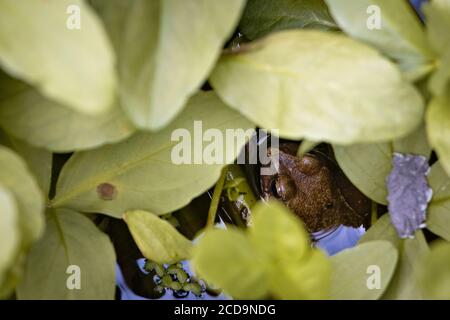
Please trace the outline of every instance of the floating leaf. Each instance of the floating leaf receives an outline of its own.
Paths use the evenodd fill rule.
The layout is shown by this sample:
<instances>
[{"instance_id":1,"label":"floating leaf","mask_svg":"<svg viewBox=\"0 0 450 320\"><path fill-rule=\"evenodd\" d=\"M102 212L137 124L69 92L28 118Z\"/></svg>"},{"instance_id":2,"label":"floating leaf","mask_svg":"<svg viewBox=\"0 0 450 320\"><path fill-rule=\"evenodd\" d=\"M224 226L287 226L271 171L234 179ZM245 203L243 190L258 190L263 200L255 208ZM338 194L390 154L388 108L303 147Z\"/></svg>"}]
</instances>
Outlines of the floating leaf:
<instances>
[{"instance_id":1,"label":"floating leaf","mask_svg":"<svg viewBox=\"0 0 450 320\"><path fill-rule=\"evenodd\" d=\"M387 179L388 193L388 207L392 222L401 238L412 237L417 229L425 227L425 214L430 200L432 196L432 190L428 185L426 178L429 172L428 160L424 156L406 155L398 153L394 153L393 162L393 168Z\"/></svg>"},{"instance_id":2,"label":"floating leaf","mask_svg":"<svg viewBox=\"0 0 450 320\"><path fill-rule=\"evenodd\" d=\"M305 0L279 0L275 1L269 0L248 0L239 26L240 31L249 39L253 40L269 33L286 29L301 28L309 28L326 30L331 29L336 29L337 26L329 14L327 6L323 0L317 0L313 1Z\"/></svg>"},{"instance_id":3,"label":"floating leaf","mask_svg":"<svg viewBox=\"0 0 450 320\"><path fill-rule=\"evenodd\" d=\"M135 0L126 7L118 1L113 2L99 11L107 24L113 24L106 28L112 33L111 37L118 47L119 67L121 83L121 102L131 118L139 128L156 130L164 127L175 117L184 106L188 99L204 82L213 66L225 42L232 32L237 23L245 3L244 0L213 1L209 0L193 0L189 1L169 0L148 1L144 0ZM97 7L102 4L96 0ZM122 14L126 19L117 16Z\"/></svg>"},{"instance_id":4,"label":"floating leaf","mask_svg":"<svg viewBox=\"0 0 450 320\"><path fill-rule=\"evenodd\" d=\"M213 92L200 93L191 99L186 109L169 127L155 133L139 133L120 143L103 147L95 150L77 153L71 157L64 167L57 185L56 198L52 201L54 206L71 208L83 212L100 212L120 218L125 211L135 208L139 208L160 215L177 209L189 203L191 199L201 194L215 183L224 164L194 164L192 157L190 163L176 164L172 156L179 149L174 146L185 146L186 152L193 152L203 146L198 155L203 159L202 154L210 144L202 140L202 133L213 127L223 138L226 130L247 130L254 127L251 123L221 102ZM224 141L224 145L219 145L218 154L224 155L223 162L233 162L245 141L232 143ZM194 130L194 120L201 121L202 131L198 128ZM176 136L176 129L182 130L182 136Z\"/></svg>"},{"instance_id":5,"label":"floating leaf","mask_svg":"<svg viewBox=\"0 0 450 320\"><path fill-rule=\"evenodd\" d=\"M441 166L441 161L433 165L429 177L429 183L433 190L433 197L428 210L427 228L436 234L449 241L450 241L450 178Z\"/></svg>"},{"instance_id":6,"label":"floating leaf","mask_svg":"<svg viewBox=\"0 0 450 320\"><path fill-rule=\"evenodd\" d=\"M383 141L403 136L419 125L423 114L423 101L419 93L409 84L405 82L397 68L373 49L343 35L310 30L290 30L275 33L263 39L244 46L240 53L222 56L210 79L213 86L221 98L232 107L238 110L261 127L268 129L279 129L280 135L285 138L333 142L341 144ZM332 43L333 50L329 50Z\"/></svg>"},{"instance_id":7,"label":"floating leaf","mask_svg":"<svg viewBox=\"0 0 450 320\"><path fill-rule=\"evenodd\" d=\"M30 144L57 152L66 152L97 147L104 144L116 142L130 136L135 130L118 104L113 105L108 112L93 116L85 115L64 107L57 103L47 99L34 89L21 82L0 74L0 80L2 87L0 91L0 125L11 134L25 140Z\"/></svg>"},{"instance_id":8,"label":"floating leaf","mask_svg":"<svg viewBox=\"0 0 450 320\"><path fill-rule=\"evenodd\" d=\"M16 201L19 213L19 224L22 235L22 247L27 248L36 240L41 236L44 228L44 218L42 213L44 206L43 195L36 182L32 176L23 160L15 153L4 147L0 146L0 179L0 183L12 193Z\"/></svg>"},{"instance_id":9,"label":"floating leaf","mask_svg":"<svg viewBox=\"0 0 450 320\"><path fill-rule=\"evenodd\" d=\"M48 0L44 2L39 0L18 1L12 0L2 0L0 4L0 65L9 73L36 86L45 95L77 111L90 114L99 113L108 109L114 100L115 80L115 56L105 33L99 20L89 7L81 0ZM70 20L76 19L77 12L80 16L80 29L72 29L68 27Z\"/></svg>"},{"instance_id":10,"label":"floating leaf","mask_svg":"<svg viewBox=\"0 0 450 320\"><path fill-rule=\"evenodd\" d=\"M12 194L0 184L0 210L1 214L0 225L0 240L1 244L0 257L0 287L2 287L5 280L5 275L14 261L16 256L16 252L18 249L20 242L20 232L18 226L18 215L16 202Z\"/></svg>"},{"instance_id":11,"label":"floating leaf","mask_svg":"<svg viewBox=\"0 0 450 320\"><path fill-rule=\"evenodd\" d=\"M371 241L359 245L353 248L345 250L330 258L333 266L331 293L331 298L344 300L353 299L378 299L386 289L394 273L398 258L398 252L391 243L387 241ZM376 277L380 276L379 288L371 286L371 277Z\"/></svg>"},{"instance_id":12,"label":"floating leaf","mask_svg":"<svg viewBox=\"0 0 450 320\"><path fill-rule=\"evenodd\" d=\"M450 245L448 242L440 241L432 246L430 253L424 261L421 282L421 286L426 299L437 299L450 300L450 293L449 289L450 285L450 271L448 267L450 263Z\"/></svg>"},{"instance_id":13,"label":"floating leaf","mask_svg":"<svg viewBox=\"0 0 450 320\"><path fill-rule=\"evenodd\" d=\"M189 258L191 246L191 242L178 232L169 222L162 219L156 215L145 211L137 210L129 211L124 214L124 218L137 245L142 253L146 258L161 264L166 263L175 263Z\"/></svg>"},{"instance_id":14,"label":"floating leaf","mask_svg":"<svg viewBox=\"0 0 450 320\"><path fill-rule=\"evenodd\" d=\"M385 54L400 63L400 67L407 77L414 80L421 77L433 69L433 54L428 48L427 40L419 19L406 1L378 0L361 0L357 1L347 0L325 0L329 6L332 16L340 27L347 33L353 37L366 42L378 48ZM379 18L380 24L376 23Z\"/></svg>"},{"instance_id":15,"label":"floating leaf","mask_svg":"<svg viewBox=\"0 0 450 320\"><path fill-rule=\"evenodd\" d=\"M371 144L344 146L333 145L334 152L339 165L350 180L360 191L373 200L381 204L387 204L387 196L386 179L392 167L391 161L393 148L391 144L387 143L380 143L376 144Z\"/></svg>"},{"instance_id":16,"label":"floating leaf","mask_svg":"<svg viewBox=\"0 0 450 320\"><path fill-rule=\"evenodd\" d=\"M267 275L268 262L252 246L250 242L243 232L229 227L227 230L211 230L207 231L193 251L192 265L196 273L210 283L221 288L233 297L240 299L254 299L263 298L268 294L269 286Z\"/></svg>"},{"instance_id":17,"label":"floating leaf","mask_svg":"<svg viewBox=\"0 0 450 320\"><path fill-rule=\"evenodd\" d=\"M115 292L115 263L116 259L113 246L108 237L104 234L86 217L74 211L63 209L49 212L46 230L42 239L34 245L27 259L24 277L17 290L17 297L22 300L33 299L45 300L52 299L113 299ZM76 285L79 274L80 289L70 288L69 284Z\"/></svg>"}]
</instances>

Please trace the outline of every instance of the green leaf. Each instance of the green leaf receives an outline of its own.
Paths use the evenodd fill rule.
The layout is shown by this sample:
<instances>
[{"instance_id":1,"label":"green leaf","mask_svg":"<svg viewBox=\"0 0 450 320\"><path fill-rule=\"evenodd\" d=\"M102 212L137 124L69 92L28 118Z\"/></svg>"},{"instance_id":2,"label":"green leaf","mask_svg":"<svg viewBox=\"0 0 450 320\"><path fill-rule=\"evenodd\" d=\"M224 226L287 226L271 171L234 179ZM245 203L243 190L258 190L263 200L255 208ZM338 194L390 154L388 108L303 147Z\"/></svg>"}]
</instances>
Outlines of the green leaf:
<instances>
[{"instance_id":1,"label":"green leaf","mask_svg":"<svg viewBox=\"0 0 450 320\"><path fill-rule=\"evenodd\" d=\"M280 299L323 299L328 298L331 268L325 253L317 249L310 249L309 236L300 220L283 206L277 202L267 203L259 203L252 208L254 217L252 221L253 227L249 229L249 237L255 249L260 252L272 262L269 277L271 285L270 293Z\"/></svg>"},{"instance_id":2,"label":"green leaf","mask_svg":"<svg viewBox=\"0 0 450 320\"><path fill-rule=\"evenodd\" d=\"M16 151L27 163L29 168L33 174L39 186L45 195L48 196L51 181L52 167L52 153L43 149L34 147L21 140L8 135L4 132L0 130L0 143Z\"/></svg>"},{"instance_id":3,"label":"green leaf","mask_svg":"<svg viewBox=\"0 0 450 320\"><path fill-rule=\"evenodd\" d=\"M63 209L55 212L50 212L44 237L33 246L27 259L24 277L17 290L17 297L22 300L33 299L45 300L52 299L113 299L115 292L115 264L116 258L112 244L107 236L98 230L91 220L77 212ZM74 279L78 274L80 278L80 289L69 289L68 284L76 283ZM68 267L75 266L79 267L79 273Z\"/></svg>"},{"instance_id":4,"label":"green leaf","mask_svg":"<svg viewBox=\"0 0 450 320\"><path fill-rule=\"evenodd\" d=\"M426 223L429 230L447 240L450 241L450 178L441 166L441 161L433 165L429 177L429 183L433 191L433 196L428 209L428 217Z\"/></svg>"},{"instance_id":5,"label":"green leaf","mask_svg":"<svg viewBox=\"0 0 450 320\"><path fill-rule=\"evenodd\" d=\"M261 127L268 129L278 129L281 136L285 138L332 142L342 144L383 141L403 136L419 125L423 114L423 100L417 90L403 79L398 69L375 50L365 45L340 34L309 30L290 30L275 33L261 40L243 46L239 54L231 54L222 56L210 80L220 97L228 104L242 113ZM329 50L332 43L333 50Z\"/></svg>"},{"instance_id":6,"label":"green leaf","mask_svg":"<svg viewBox=\"0 0 450 320\"><path fill-rule=\"evenodd\" d=\"M426 129L424 124L420 125L415 131L411 132L408 136L398 139L393 142L393 151L396 152L408 154L421 155L426 156L424 157L429 158L431 154L431 147L428 142L427 136Z\"/></svg>"},{"instance_id":7,"label":"green leaf","mask_svg":"<svg viewBox=\"0 0 450 320\"><path fill-rule=\"evenodd\" d=\"M259 201L252 209L252 219L253 227L249 229L249 237L255 247L266 255L272 260L287 265L291 263L298 263L309 253L310 249L309 236L301 222L298 218L287 210L282 204L275 202L268 204Z\"/></svg>"},{"instance_id":8,"label":"green leaf","mask_svg":"<svg viewBox=\"0 0 450 320\"><path fill-rule=\"evenodd\" d=\"M391 280L387 289L383 295L382 299L395 300L414 300L423 299L420 283L420 266L427 257L429 250L428 246L422 231L418 230L413 239L401 239L397 248L399 252L399 261L394 275Z\"/></svg>"},{"instance_id":9,"label":"green leaf","mask_svg":"<svg viewBox=\"0 0 450 320\"><path fill-rule=\"evenodd\" d=\"M203 132L212 127L224 137L226 129L250 129L254 126L236 112L231 110L219 100L213 92L208 93L200 93L191 99L186 109L169 127L155 133L138 133L127 140L118 144L105 146L95 150L77 153L71 157L62 170L57 186L56 196L53 202L53 206L70 208L83 212L96 212L108 214L120 218L125 211L138 208L160 215L177 209L189 203L191 199L199 195L212 186L219 177L223 164L175 164L172 159L172 152L176 155L178 147L183 146L189 151L203 147L205 152L211 143L204 142L198 128L194 131L194 120L202 121ZM219 154L225 155L228 163L232 163L246 141L240 141L233 144L224 142L224 146L219 146L218 150ZM181 139L172 136L175 129L187 129Z\"/></svg>"},{"instance_id":10,"label":"green leaf","mask_svg":"<svg viewBox=\"0 0 450 320\"><path fill-rule=\"evenodd\" d=\"M397 267L388 287L382 297L384 299L398 299L402 300L409 299L422 299L423 297L420 288L420 272L419 268L429 251L427 243L421 230L417 231L414 239L400 239L394 227L391 223L390 214L385 214L378 220L376 224L369 228L368 232L361 238L359 243L364 243L376 240L387 240L399 251L399 259Z\"/></svg>"},{"instance_id":11,"label":"green leaf","mask_svg":"<svg viewBox=\"0 0 450 320\"><path fill-rule=\"evenodd\" d=\"M297 151L297 156L301 157L302 156L314 149L316 146L320 144L320 142L313 141L307 140L303 140L300 145Z\"/></svg>"},{"instance_id":12,"label":"green leaf","mask_svg":"<svg viewBox=\"0 0 450 320\"><path fill-rule=\"evenodd\" d=\"M0 183L12 193L16 201L19 213L19 224L22 235L22 240L21 247L27 248L36 240L41 236L44 228L44 219L43 212L44 206L43 195L36 182L23 160L16 154L7 148L0 146L0 179Z\"/></svg>"},{"instance_id":13,"label":"green leaf","mask_svg":"<svg viewBox=\"0 0 450 320\"><path fill-rule=\"evenodd\" d=\"M341 146L333 145L333 147L338 164L350 180L360 191L373 200L381 204L387 204L387 198L386 178L389 174L392 168L391 160L392 156L392 145L387 143L380 143L376 144L370 144L346 146Z\"/></svg>"},{"instance_id":14,"label":"green leaf","mask_svg":"<svg viewBox=\"0 0 450 320\"><path fill-rule=\"evenodd\" d=\"M0 298L8 298L22 276L24 265L25 255L34 241L35 241L42 235L44 227L44 218L43 214L44 204L44 198L38 185L25 163L16 153L5 147L0 145L0 186L4 196L0 200L0 212L2 216L0 226L0 228L5 227L5 230L0 230L0 235L2 235L0 265ZM32 150L26 150L26 146L22 146L22 151L27 151L23 154L31 157L35 156ZM3 264L6 256L12 259L8 266ZM11 252L11 243L16 243L17 248ZM42 172L45 172L45 168L42 168ZM14 221L15 226L10 225ZM1 140L4 142L3 135ZM13 218L11 214L15 215Z\"/></svg>"},{"instance_id":15,"label":"green leaf","mask_svg":"<svg viewBox=\"0 0 450 320\"><path fill-rule=\"evenodd\" d=\"M429 42L434 50L439 56L439 60L437 63L437 69L430 78L429 85L431 91L436 95L444 94L447 88L447 85L450 79L450 35L446 32L442 31L450 29L450 1L446 0L434 0L431 2L424 3L423 9L426 15L427 21L427 33Z\"/></svg>"},{"instance_id":16,"label":"green leaf","mask_svg":"<svg viewBox=\"0 0 450 320\"><path fill-rule=\"evenodd\" d=\"M426 117L428 138L431 145L437 153L441 164L449 175L450 173L450 97L450 93L446 94L432 99L428 107Z\"/></svg>"},{"instance_id":17,"label":"green leaf","mask_svg":"<svg viewBox=\"0 0 450 320\"><path fill-rule=\"evenodd\" d=\"M450 300L450 293L449 289L450 285L450 271L448 267L450 263L450 245L448 242L440 241L431 247L431 251L424 262L421 280L421 286L426 299L437 299Z\"/></svg>"},{"instance_id":18,"label":"green leaf","mask_svg":"<svg viewBox=\"0 0 450 320\"><path fill-rule=\"evenodd\" d=\"M253 40L272 32L288 29L299 28L309 28L326 30L331 29L336 29L337 26L329 14L327 6L323 0L307 1L309 0L248 0L242 17L239 25L239 29L248 39Z\"/></svg>"},{"instance_id":19,"label":"green leaf","mask_svg":"<svg viewBox=\"0 0 450 320\"><path fill-rule=\"evenodd\" d=\"M0 225L0 240L1 244L0 257L0 287L2 287L6 277L5 277L10 267L14 262L18 248L20 244L20 233L18 223L18 213L16 201L11 193L0 184L0 210L1 214Z\"/></svg>"},{"instance_id":20,"label":"green leaf","mask_svg":"<svg viewBox=\"0 0 450 320\"><path fill-rule=\"evenodd\" d=\"M106 28L112 33L111 37L118 47L119 69L121 84L121 102L133 121L139 128L155 130L164 127L181 111L188 99L203 83L212 69L223 46L235 27L245 4L244 0L215 1L207 0L180 1L176 0L160 0L156 1L135 0L127 7L116 0L108 7L100 8L100 12L107 24L114 24ZM127 19L118 17L121 13Z\"/></svg>"},{"instance_id":21,"label":"green leaf","mask_svg":"<svg viewBox=\"0 0 450 320\"><path fill-rule=\"evenodd\" d=\"M377 0L361 0L357 1L347 0L326 0L332 15L339 26L347 33L353 37L373 45L386 55L399 63L402 70L409 79L415 80L423 76L433 69L433 54L428 48L427 40L419 19L407 1ZM381 22L380 28L369 28L378 16ZM378 7L378 12L373 9Z\"/></svg>"},{"instance_id":22,"label":"green leaf","mask_svg":"<svg viewBox=\"0 0 450 320\"><path fill-rule=\"evenodd\" d=\"M237 229L229 228L226 230L213 229L206 232L200 241L193 249L193 257L191 261L195 272L209 283L219 287L234 298L241 299L254 299L263 298L268 294L269 284L267 273L269 267L268 262L259 252L254 250L248 238L244 233Z\"/></svg>"},{"instance_id":23,"label":"green leaf","mask_svg":"<svg viewBox=\"0 0 450 320\"><path fill-rule=\"evenodd\" d=\"M25 140L30 144L57 152L66 152L97 147L107 143L117 142L131 135L135 130L119 106L115 103L108 112L97 115L85 115L64 107L44 97L37 91L23 83L0 73L1 88L0 93L0 125L11 134Z\"/></svg>"},{"instance_id":24,"label":"green leaf","mask_svg":"<svg viewBox=\"0 0 450 320\"><path fill-rule=\"evenodd\" d=\"M333 145L335 156L339 165L350 180L356 187L368 197L381 204L387 204L387 194L386 179L392 168L392 163L393 152L420 155L430 158L431 152L431 148L429 144L424 126L422 125L405 137L400 138L388 143L366 144L357 144L349 146L345 146Z\"/></svg>"},{"instance_id":25,"label":"green leaf","mask_svg":"<svg viewBox=\"0 0 450 320\"><path fill-rule=\"evenodd\" d=\"M191 242L182 235L167 221L160 218L156 215L145 211L137 210L125 212L124 218L133 237L137 245L142 253L146 258L161 264L168 263L175 263L189 258L191 246Z\"/></svg>"},{"instance_id":26,"label":"green leaf","mask_svg":"<svg viewBox=\"0 0 450 320\"><path fill-rule=\"evenodd\" d=\"M358 245L353 248L345 250L330 258L333 265L333 269L331 291L331 298L340 300L355 299L370 300L379 298L383 293L387 287L394 273L398 258L398 252L390 242L386 241L372 241ZM369 290L370 277L377 275L371 269L372 265L380 269L380 289L373 288Z\"/></svg>"},{"instance_id":27,"label":"green leaf","mask_svg":"<svg viewBox=\"0 0 450 320\"><path fill-rule=\"evenodd\" d=\"M331 265L325 253L317 249L311 251L303 260L294 264L285 265L277 271L273 270L278 274L270 276L272 280L271 289L272 294L279 299L293 300L306 299L311 300L328 299L330 291L330 282L332 270Z\"/></svg>"},{"instance_id":28,"label":"green leaf","mask_svg":"<svg viewBox=\"0 0 450 320\"><path fill-rule=\"evenodd\" d=\"M450 35L446 32L442 31L450 29L450 1L446 0L434 0L423 4L423 10L426 16L427 36L432 48L438 53L443 54L447 52L450 48Z\"/></svg>"},{"instance_id":29,"label":"green leaf","mask_svg":"<svg viewBox=\"0 0 450 320\"><path fill-rule=\"evenodd\" d=\"M309 237L300 220L279 203L274 202L256 204L252 209L253 218L252 223L246 234L242 230L232 229L227 231L221 230L208 230L193 251L193 264L197 272L207 281L219 286L234 297L247 299L267 297L269 295L279 299L322 299L328 297L331 268L325 253L317 249L312 249L309 241Z\"/></svg>"},{"instance_id":30,"label":"green leaf","mask_svg":"<svg viewBox=\"0 0 450 320\"><path fill-rule=\"evenodd\" d=\"M359 241L360 244L376 240L386 240L392 243L397 248L401 240L398 235L397 232L391 222L389 214L385 214L379 218L376 223L369 228L367 232L363 235Z\"/></svg>"},{"instance_id":31,"label":"green leaf","mask_svg":"<svg viewBox=\"0 0 450 320\"><path fill-rule=\"evenodd\" d=\"M0 64L8 73L37 87L41 93L50 98L77 111L89 114L99 113L108 109L114 100L115 82L115 57L110 44L99 20L89 7L81 0L48 0L44 3L39 0L18 1L12 0L2 0L0 4ZM72 8L78 8L81 22L80 29L70 29L66 26L75 18Z\"/></svg>"},{"instance_id":32,"label":"green leaf","mask_svg":"<svg viewBox=\"0 0 450 320\"><path fill-rule=\"evenodd\" d=\"M437 69L430 77L428 86L430 91L435 95L440 95L445 94L449 84L450 78L450 48L447 53L443 56L439 64Z\"/></svg>"}]
</instances>

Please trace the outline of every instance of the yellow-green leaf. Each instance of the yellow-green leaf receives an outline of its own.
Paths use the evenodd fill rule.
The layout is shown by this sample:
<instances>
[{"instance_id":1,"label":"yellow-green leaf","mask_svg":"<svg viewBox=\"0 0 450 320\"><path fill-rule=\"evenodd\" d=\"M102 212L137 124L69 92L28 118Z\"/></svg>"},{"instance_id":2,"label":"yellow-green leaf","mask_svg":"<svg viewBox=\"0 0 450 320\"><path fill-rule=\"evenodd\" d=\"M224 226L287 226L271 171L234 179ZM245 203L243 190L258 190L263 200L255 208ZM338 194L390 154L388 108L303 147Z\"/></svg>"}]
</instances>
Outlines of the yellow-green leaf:
<instances>
[{"instance_id":1,"label":"yellow-green leaf","mask_svg":"<svg viewBox=\"0 0 450 320\"><path fill-rule=\"evenodd\" d=\"M450 0L434 0L424 4L424 10L426 18L427 33L430 45L438 55L439 59L437 62L437 69L430 78L429 85L430 90L436 95L445 94L450 78L450 35L444 31L450 28Z\"/></svg>"},{"instance_id":2,"label":"yellow-green leaf","mask_svg":"<svg viewBox=\"0 0 450 320\"><path fill-rule=\"evenodd\" d=\"M47 226L43 238L33 246L27 258L24 276L17 290L17 297L22 300L77 299L113 299L115 292L115 268L116 258L113 246L108 236L102 233L93 223L90 219L77 212L63 209L49 212Z\"/></svg>"},{"instance_id":3,"label":"yellow-green leaf","mask_svg":"<svg viewBox=\"0 0 450 320\"><path fill-rule=\"evenodd\" d=\"M16 201L11 193L0 184L0 241L1 245L0 256L0 288L2 288L8 271L12 263L14 263L15 258L20 242L20 232L18 222L18 213Z\"/></svg>"},{"instance_id":4,"label":"yellow-green leaf","mask_svg":"<svg viewBox=\"0 0 450 320\"><path fill-rule=\"evenodd\" d=\"M267 297L269 288L269 279L267 274L269 266L268 261L253 248L248 238L243 232L232 228L226 230L208 230L197 245L193 248L193 258L191 262L196 273L202 278L213 285L221 288L227 293L233 297L239 299L257 299Z\"/></svg>"},{"instance_id":5,"label":"yellow-green leaf","mask_svg":"<svg viewBox=\"0 0 450 320\"><path fill-rule=\"evenodd\" d=\"M350 146L343 146L333 145L333 147L337 161L346 175L357 188L368 197L381 204L387 204L387 196L386 179L392 168L391 160L392 158L392 145L387 143L379 143L377 144L358 144Z\"/></svg>"},{"instance_id":6,"label":"yellow-green leaf","mask_svg":"<svg viewBox=\"0 0 450 320\"><path fill-rule=\"evenodd\" d=\"M107 112L96 115L86 115L64 107L57 103L44 97L36 90L26 84L8 77L0 72L0 125L11 134L22 139L35 146L42 147L55 152L70 152L98 147L104 144L117 142L131 135L135 130L117 102Z\"/></svg>"},{"instance_id":7,"label":"yellow-green leaf","mask_svg":"<svg viewBox=\"0 0 450 320\"><path fill-rule=\"evenodd\" d=\"M206 281L217 285L236 298L251 299L270 296L280 299L323 299L328 297L330 281L331 265L324 252L317 249L311 248L307 233L298 218L281 204L274 202L256 204L252 209L253 220L251 226L246 233L242 230L232 229L226 230L208 230L193 251L193 263L195 268Z\"/></svg>"},{"instance_id":8,"label":"yellow-green leaf","mask_svg":"<svg viewBox=\"0 0 450 320\"><path fill-rule=\"evenodd\" d=\"M127 7L120 1L114 1L103 6L100 0L93 1L104 18L118 51L121 99L122 105L138 128L155 130L164 127L180 112L190 97L204 82L213 66L224 44L236 25L244 5L245 0L192 0L188 1L170 0L133 0Z\"/></svg>"},{"instance_id":9,"label":"yellow-green leaf","mask_svg":"<svg viewBox=\"0 0 450 320\"><path fill-rule=\"evenodd\" d=\"M323 141L344 144L384 141L404 136L419 125L423 114L423 99L417 90L403 78L396 66L371 47L340 34L310 30L289 30L275 33L241 48L240 53L223 55L210 78L211 83L221 98L233 108L238 110L261 127L268 129L278 129L281 136L285 138L297 139L304 138L315 141Z\"/></svg>"},{"instance_id":10,"label":"yellow-green leaf","mask_svg":"<svg viewBox=\"0 0 450 320\"><path fill-rule=\"evenodd\" d=\"M0 65L13 76L24 80L38 88L41 93L52 99L77 111L89 114L99 113L108 109L114 101L116 80L115 71L115 56L100 21L90 7L82 0L48 0L44 1L36 0L19 1L13 0L1 0L0 5ZM78 17L80 22L79 29L71 27L76 26Z\"/></svg>"},{"instance_id":11,"label":"yellow-green leaf","mask_svg":"<svg viewBox=\"0 0 450 320\"><path fill-rule=\"evenodd\" d=\"M336 29L337 26L329 14L327 6L323 0L316 0L312 1L308 0L248 0L242 17L239 25L239 29L248 39L253 40L269 33L287 29L300 28L309 28L326 30L331 29Z\"/></svg>"},{"instance_id":12,"label":"yellow-green leaf","mask_svg":"<svg viewBox=\"0 0 450 320\"><path fill-rule=\"evenodd\" d=\"M433 191L433 196L427 212L428 216L426 221L427 227L429 230L447 240L450 241L450 177L444 170L441 165L441 161L440 161L432 166L429 178L429 183Z\"/></svg>"},{"instance_id":13,"label":"yellow-green leaf","mask_svg":"<svg viewBox=\"0 0 450 320\"><path fill-rule=\"evenodd\" d=\"M146 258L161 264L168 263L174 263L190 258L191 242L177 231L168 221L164 220L152 213L140 210L133 210L125 213L123 217L137 245L142 253Z\"/></svg>"},{"instance_id":14,"label":"yellow-green leaf","mask_svg":"<svg viewBox=\"0 0 450 320\"><path fill-rule=\"evenodd\" d=\"M24 162L17 154L0 145L0 183L11 192L15 199L17 204L19 215L19 224L22 236L22 240L21 244L23 248L27 248L36 240L41 236L44 228L44 217L43 213L44 205L44 199L43 194L35 180Z\"/></svg>"},{"instance_id":15,"label":"yellow-green leaf","mask_svg":"<svg viewBox=\"0 0 450 320\"><path fill-rule=\"evenodd\" d=\"M52 153L46 150L32 146L21 140L13 137L0 130L0 143L10 148L18 153L26 161L29 168L33 174L41 190L44 194L44 196L48 197L50 187L52 171L52 165L53 157Z\"/></svg>"},{"instance_id":16,"label":"yellow-green leaf","mask_svg":"<svg viewBox=\"0 0 450 320\"><path fill-rule=\"evenodd\" d=\"M448 174L450 174L450 97L450 93L446 93L445 95L439 96L432 99L428 107L426 117L428 138L429 138L430 143L438 155L441 164Z\"/></svg>"},{"instance_id":17,"label":"yellow-green leaf","mask_svg":"<svg viewBox=\"0 0 450 320\"><path fill-rule=\"evenodd\" d=\"M407 1L399 0L326 0L333 17L341 28L347 33L353 37L368 43L376 47L385 54L394 60L399 62L401 69L407 77L414 80L421 77L433 69L433 54L429 48L425 34L419 19Z\"/></svg>"},{"instance_id":18,"label":"yellow-green leaf","mask_svg":"<svg viewBox=\"0 0 450 320\"><path fill-rule=\"evenodd\" d=\"M381 298L391 300L414 300L423 299L420 283L420 266L427 257L429 250L427 243L422 231L417 230L413 239L401 239L397 247L399 254L399 259L397 267L388 287Z\"/></svg>"},{"instance_id":19,"label":"yellow-green leaf","mask_svg":"<svg viewBox=\"0 0 450 320\"><path fill-rule=\"evenodd\" d=\"M331 287L331 298L347 300L360 299L365 300L378 299L386 289L394 273L398 258L398 253L395 247L389 241L371 241L359 245L353 248L344 250L331 258L333 269ZM379 276L379 283L376 282Z\"/></svg>"},{"instance_id":20,"label":"yellow-green leaf","mask_svg":"<svg viewBox=\"0 0 450 320\"><path fill-rule=\"evenodd\" d=\"M253 128L253 124L240 115L223 104L213 92L200 93L192 98L183 113L165 129L154 133L139 133L124 141L117 144L105 146L94 150L77 153L71 157L62 170L57 186L56 197L52 202L54 206L71 208L83 212L100 212L120 218L125 211L139 208L160 215L182 207L212 186L217 180L224 165L233 161L246 141L241 139L235 143L224 143L217 148L218 154L224 155L227 159L220 159L218 164L193 164L194 148L201 148L200 152L206 152L211 142L202 141L202 133L209 129L213 128L224 137L227 129L233 130L237 129L246 130ZM177 165L171 154L179 155L174 146L185 146L184 150L191 153L190 163ZM183 130L183 136L172 138L175 129ZM202 131L195 129L194 121L201 121Z\"/></svg>"},{"instance_id":21,"label":"yellow-green leaf","mask_svg":"<svg viewBox=\"0 0 450 320\"><path fill-rule=\"evenodd\" d=\"M441 241L436 243L431 247L431 251L426 260L424 261L421 282L423 293L426 299L435 299L450 300L450 293L449 289L450 285L450 271L449 267L450 261L450 244L447 242Z\"/></svg>"}]
</instances>

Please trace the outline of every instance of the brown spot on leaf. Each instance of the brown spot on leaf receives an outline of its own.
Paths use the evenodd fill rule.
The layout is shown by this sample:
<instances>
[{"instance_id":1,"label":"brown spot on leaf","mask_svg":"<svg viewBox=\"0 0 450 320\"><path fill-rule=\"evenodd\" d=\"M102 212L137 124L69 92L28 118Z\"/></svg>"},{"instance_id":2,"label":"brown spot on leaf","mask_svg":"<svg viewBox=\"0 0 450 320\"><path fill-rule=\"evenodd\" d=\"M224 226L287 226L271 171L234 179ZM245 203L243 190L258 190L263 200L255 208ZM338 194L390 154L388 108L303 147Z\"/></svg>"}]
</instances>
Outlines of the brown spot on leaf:
<instances>
[{"instance_id":1,"label":"brown spot on leaf","mask_svg":"<svg viewBox=\"0 0 450 320\"><path fill-rule=\"evenodd\" d=\"M97 193L100 199L105 200L112 200L116 198L117 194L117 190L115 186L109 183L102 183L97 186Z\"/></svg>"}]
</instances>

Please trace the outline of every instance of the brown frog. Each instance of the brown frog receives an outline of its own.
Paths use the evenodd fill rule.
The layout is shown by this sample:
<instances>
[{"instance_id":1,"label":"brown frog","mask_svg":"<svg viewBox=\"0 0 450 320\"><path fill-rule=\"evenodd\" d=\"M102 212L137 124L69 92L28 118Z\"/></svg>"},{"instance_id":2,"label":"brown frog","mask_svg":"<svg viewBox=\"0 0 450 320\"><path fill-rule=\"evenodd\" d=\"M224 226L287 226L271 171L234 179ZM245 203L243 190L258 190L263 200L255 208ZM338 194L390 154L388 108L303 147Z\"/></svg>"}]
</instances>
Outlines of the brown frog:
<instances>
[{"instance_id":1,"label":"brown frog","mask_svg":"<svg viewBox=\"0 0 450 320\"><path fill-rule=\"evenodd\" d=\"M370 219L371 201L360 192L348 179L336 163L332 149L327 145L322 145L301 157L296 156L299 143L285 142L279 145L279 167L276 174L260 177L262 197L266 199L277 198L303 220L309 232L314 232L328 229L342 224L347 226L358 227L362 225L367 226Z\"/></svg>"}]
</instances>

